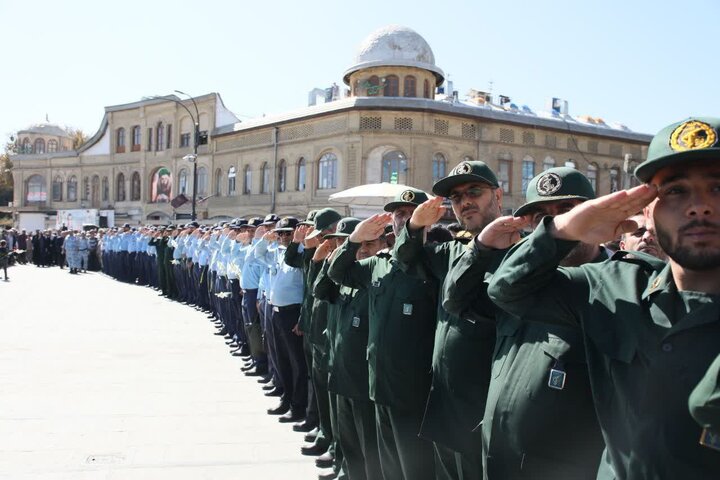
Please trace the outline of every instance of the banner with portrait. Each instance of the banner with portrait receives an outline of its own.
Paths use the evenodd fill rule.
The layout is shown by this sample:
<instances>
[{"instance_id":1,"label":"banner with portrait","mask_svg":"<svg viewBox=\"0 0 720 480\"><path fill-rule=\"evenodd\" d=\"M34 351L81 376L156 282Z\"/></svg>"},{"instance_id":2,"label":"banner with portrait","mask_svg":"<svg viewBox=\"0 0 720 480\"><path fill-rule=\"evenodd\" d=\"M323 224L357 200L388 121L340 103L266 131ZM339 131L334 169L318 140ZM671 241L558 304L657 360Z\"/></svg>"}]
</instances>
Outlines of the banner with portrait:
<instances>
[{"instance_id":1,"label":"banner with portrait","mask_svg":"<svg viewBox=\"0 0 720 480\"><path fill-rule=\"evenodd\" d=\"M150 202L153 203L168 203L173 198L172 191L173 185L172 172L166 167L159 167L152 176Z\"/></svg>"}]
</instances>

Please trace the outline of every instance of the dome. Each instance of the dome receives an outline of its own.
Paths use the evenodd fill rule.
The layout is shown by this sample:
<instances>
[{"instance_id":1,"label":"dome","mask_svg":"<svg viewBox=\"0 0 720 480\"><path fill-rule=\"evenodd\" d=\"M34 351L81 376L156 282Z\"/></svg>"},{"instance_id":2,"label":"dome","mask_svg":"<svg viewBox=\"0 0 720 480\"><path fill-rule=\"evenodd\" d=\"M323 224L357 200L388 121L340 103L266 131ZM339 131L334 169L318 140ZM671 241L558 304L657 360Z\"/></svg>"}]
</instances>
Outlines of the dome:
<instances>
[{"instance_id":1,"label":"dome","mask_svg":"<svg viewBox=\"0 0 720 480\"><path fill-rule=\"evenodd\" d=\"M443 71L435 65L435 59L432 50L426 40L415 31L407 27L396 25L391 25L379 29L370 34L359 46L354 65L345 71L343 76L345 83L349 85L349 76L355 72L369 67L388 66L404 66L420 68L431 71L435 75L438 85L442 83L444 76Z\"/></svg>"},{"instance_id":2,"label":"dome","mask_svg":"<svg viewBox=\"0 0 720 480\"><path fill-rule=\"evenodd\" d=\"M18 134L36 134L69 138L70 138L70 134L65 130L59 126L54 124L48 123L41 123L39 124L33 125L25 129L18 132Z\"/></svg>"}]
</instances>

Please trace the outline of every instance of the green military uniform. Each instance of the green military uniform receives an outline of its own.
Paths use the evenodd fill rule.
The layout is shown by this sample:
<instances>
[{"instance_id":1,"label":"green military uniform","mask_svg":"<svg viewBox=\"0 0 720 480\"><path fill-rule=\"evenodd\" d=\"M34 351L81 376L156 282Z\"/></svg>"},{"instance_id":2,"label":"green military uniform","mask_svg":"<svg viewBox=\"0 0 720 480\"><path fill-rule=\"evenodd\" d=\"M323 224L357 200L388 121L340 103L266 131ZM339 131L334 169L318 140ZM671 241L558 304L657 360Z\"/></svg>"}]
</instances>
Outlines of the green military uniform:
<instances>
[{"instance_id":1,"label":"green military uniform","mask_svg":"<svg viewBox=\"0 0 720 480\"><path fill-rule=\"evenodd\" d=\"M436 455L436 479L445 479L463 478L467 480L482 478L481 435L475 430L482 417L490 376L490 363L495 341L495 331L493 320L496 308L488 299L484 291L475 291L475 296L484 298L486 307L480 320L452 315L439 304L437 310L437 325L434 341L432 365L432 383L420 435L433 441ZM423 231L406 228L397 239L395 247L396 256L403 264L414 265L422 264L441 285L449 271L468 249L461 241L425 245ZM455 186L481 182L497 189L498 183L495 174L483 161L461 162L447 177L437 182L433 187L433 193L447 197Z\"/></svg>"},{"instance_id":2,"label":"green military uniform","mask_svg":"<svg viewBox=\"0 0 720 480\"><path fill-rule=\"evenodd\" d=\"M434 466L431 443L419 438L418 434L429 389L433 339L434 338L437 284L421 267L404 270L393 254L388 252L360 261L355 260L359 244L347 241L340 249L327 271L332 280L346 287L367 290L369 299L367 360L368 364L369 396L376 404L376 422L380 460L384 479L424 480L434 478ZM427 194L412 188L414 201L403 201L400 194L395 201L385 206L387 210L400 205L417 205L427 198Z\"/></svg>"},{"instance_id":3,"label":"green military uniform","mask_svg":"<svg viewBox=\"0 0 720 480\"><path fill-rule=\"evenodd\" d=\"M486 478L568 480L595 479L605 444L594 412L582 333L577 326L555 324L547 319L555 314L552 310L532 309L522 319L501 310L496 314L497 339L492 361L492 373L482 425L483 464ZM480 249L474 241L470 250L458 261L445 282L445 308L455 313L482 321L488 308L477 294L478 287L486 288L488 278L507 251ZM541 204L569 200L587 200L596 197L586 177L576 170L565 167L552 168L533 178L528 185L525 204L515 212L516 216L526 215ZM599 247L594 263L606 260L608 256Z\"/></svg>"},{"instance_id":4,"label":"green military uniform","mask_svg":"<svg viewBox=\"0 0 720 480\"><path fill-rule=\"evenodd\" d=\"M332 416L335 437L341 447L348 476L354 480L382 478L378 454L374 404L370 401L368 391L368 369L366 357L368 332L368 297L366 289L355 289L339 286L332 281L327 274L330 262L326 262L316 280L313 291L315 297L328 301L328 319L326 331L328 339L328 391L335 396L335 408ZM348 237L360 220L347 218L338 223L337 233L326 237Z\"/></svg>"},{"instance_id":5,"label":"green military uniform","mask_svg":"<svg viewBox=\"0 0 720 480\"><path fill-rule=\"evenodd\" d=\"M689 399L689 406L691 415L703 429L701 440L701 444L720 451L720 357L719 355L711 365L707 373L693 391Z\"/></svg>"}]
</instances>

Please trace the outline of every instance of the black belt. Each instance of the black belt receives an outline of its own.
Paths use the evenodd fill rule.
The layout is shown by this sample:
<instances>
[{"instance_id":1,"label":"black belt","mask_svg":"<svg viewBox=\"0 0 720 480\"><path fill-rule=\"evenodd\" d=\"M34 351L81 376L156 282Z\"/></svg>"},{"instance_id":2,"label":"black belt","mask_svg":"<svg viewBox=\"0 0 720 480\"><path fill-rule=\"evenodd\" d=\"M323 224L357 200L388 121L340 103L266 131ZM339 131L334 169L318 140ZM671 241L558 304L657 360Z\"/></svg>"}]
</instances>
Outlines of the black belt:
<instances>
[{"instance_id":1,"label":"black belt","mask_svg":"<svg viewBox=\"0 0 720 480\"><path fill-rule=\"evenodd\" d=\"M273 311L277 312L281 312L300 308L302 304L291 304L293 305L281 306L273 306Z\"/></svg>"},{"instance_id":2,"label":"black belt","mask_svg":"<svg viewBox=\"0 0 720 480\"><path fill-rule=\"evenodd\" d=\"M255 291L256 292L258 291L257 287L256 289L242 289L242 292L245 294L246 293Z\"/></svg>"}]
</instances>

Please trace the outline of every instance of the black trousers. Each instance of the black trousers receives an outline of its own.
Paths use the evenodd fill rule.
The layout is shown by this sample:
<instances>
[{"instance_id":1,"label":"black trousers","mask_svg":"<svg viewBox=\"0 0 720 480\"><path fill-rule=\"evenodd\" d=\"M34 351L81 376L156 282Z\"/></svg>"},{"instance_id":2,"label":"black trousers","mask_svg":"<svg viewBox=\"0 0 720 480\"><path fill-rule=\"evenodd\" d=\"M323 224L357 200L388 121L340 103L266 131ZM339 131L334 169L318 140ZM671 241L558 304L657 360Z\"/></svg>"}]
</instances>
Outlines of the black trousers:
<instances>
[{"instance_id":1,"label":"black trousers","mask_svg":"<svg viewBox=\"0 0 720 480\"><path fill-rule=\"evenodd\" d=\"M292 331L299 319L301 304L280 307L273 306L272 321L278 347L278 369L283 385L285 393L285 398L290 404L292 411L296 413L304 413L307 406L308 384L307 380L308 374L303 354L303 338Z\"/></svg>"},{"instance_id":2,"label":"black trousers","mask_svg":"<svg viewBox=\"0 0 720 480\"><path fill-rule=\"evenodd\" d=\"M244 331L249 345L251 355L256 362L262 365L267 363L267 356L263 345L262 336L262 331L257 303L258 289L243 289L242 308L242 315L244 327Z\"/></svg>"}]
</instances>

